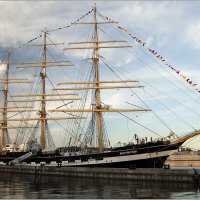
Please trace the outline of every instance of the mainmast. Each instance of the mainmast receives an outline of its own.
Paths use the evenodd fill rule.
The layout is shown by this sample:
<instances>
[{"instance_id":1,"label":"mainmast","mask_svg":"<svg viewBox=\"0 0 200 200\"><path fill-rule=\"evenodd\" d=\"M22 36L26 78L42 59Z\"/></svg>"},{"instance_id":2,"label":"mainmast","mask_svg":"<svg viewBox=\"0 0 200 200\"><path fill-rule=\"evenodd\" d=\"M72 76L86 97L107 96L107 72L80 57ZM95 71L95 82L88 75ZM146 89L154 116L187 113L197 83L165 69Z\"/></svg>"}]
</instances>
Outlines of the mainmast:
<instances>
[{"instance_id":1,"label":"mainmast","mask_svg":"<svg viewBox=\"0 0 200 200\"><path fill-rule=\"evenodd\" d=\"M55 90L94 90L95 105L90 109L60 109L48 110L51 112L92 112L96 113L95 118L97 126L98 142L98 148L99 152L103 152L104 148L102 118L103 120L102 112L141 112L139 111L145 112L150 110L144 109L112 109L108 107L102 106L100 94L101 89L134 88L141 88L144 86L128 85L120 85L126 83L139 82L135 80L100 80L99 73L99 49L122 48L128 48L133 47L128 45L99 45L102 44L127 42L123 40L98 40L98 24L104 25L105 24L118 23L114 21L97 21L97 14L96 3L93 9L93 22L77 22L74 24L85 25L94 25L94 41L86 41L72 42L68 43L73 46L62 49L65 50L79 50L92 49L93 51L92 57L94 70L95 79L91 81L71 82L64 82L57 84L60 85L79 84L83 85L88 84L88 86L78 87L55 88ZM80 45L89 44L93 44L90 46L75 46L79 44ZM114 83L121 83L118 85L101 85L104 84L112 84Z\"/></svg>"},{"instance_id":2,"label":"mainmast","mask_svg":"<svg viewBox=\"0 0 200 200\"><path fill-rule=\"evenodd\" d=\"M42 93L43 97L42 95L41 108L41 120L42 118L41 123L41 148L44 149L45 149L45 145L46 141L45 140L46 118L46 108L45 93L46 95L45 87L46 71L46 37L47 33L45 28L44 35L44 40L43 57L43 62L42 69L40 74L42 82Z\"/></svg>"},{"instance_id":3,"label":"mainmast","mask_svg":"<svg viewBox=\"0 0 200 200\"><path fill-rule=\"evenodd\" d=\"M96 87L98 88L99 86L99 58L98 45L99 47L98 38L97 20L96 17L96 6L95 4L94 11L94 22L95 42L95 48L93 52L93 56L92 58L94 63L95 73L95 77ZM97 122L98 138L98 142L99 152L103 152L103 148L102 133L102 112L100 111L95 111L97 115ZM99 89L95 89L95 103L96 109L101 109L100 91L100 89Z\"/></svg>"},{"instance_id":4,"label":"mainmast","mask_svg":"<svg viewBox=\"0 0 200 200\"><path fill-rule=\"evenodd\" d=\"M10 53L8 53L7 64L6 62L5 78L4 84L3 95L3 103L2 116L2 120L1 131L2 129L1 142L3 148L5 145L5 136L7 132L7 105L8 101L7 103L8 97L8 86L9 70L9 65Z\"/></svg>"}]
</instances>

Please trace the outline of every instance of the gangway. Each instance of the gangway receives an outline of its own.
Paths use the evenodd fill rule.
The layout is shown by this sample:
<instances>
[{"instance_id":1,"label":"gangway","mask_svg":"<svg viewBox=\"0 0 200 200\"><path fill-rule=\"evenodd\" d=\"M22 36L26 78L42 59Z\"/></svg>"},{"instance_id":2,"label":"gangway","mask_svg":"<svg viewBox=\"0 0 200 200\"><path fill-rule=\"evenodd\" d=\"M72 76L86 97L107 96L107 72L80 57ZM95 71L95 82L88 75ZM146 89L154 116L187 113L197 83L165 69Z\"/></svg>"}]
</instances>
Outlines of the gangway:
<instances>
[{"instance_id":1,"label":"gangway","mask_svg":"<svg viewBox=\"0 0 200 200\"><path fill-rule=\"evenodd\" d=\"M28 153L17 158L9 162L9 165L18 165L24 160L32 156L34 154L32 152L28 152Z\"/></svg>"}]
</instances>

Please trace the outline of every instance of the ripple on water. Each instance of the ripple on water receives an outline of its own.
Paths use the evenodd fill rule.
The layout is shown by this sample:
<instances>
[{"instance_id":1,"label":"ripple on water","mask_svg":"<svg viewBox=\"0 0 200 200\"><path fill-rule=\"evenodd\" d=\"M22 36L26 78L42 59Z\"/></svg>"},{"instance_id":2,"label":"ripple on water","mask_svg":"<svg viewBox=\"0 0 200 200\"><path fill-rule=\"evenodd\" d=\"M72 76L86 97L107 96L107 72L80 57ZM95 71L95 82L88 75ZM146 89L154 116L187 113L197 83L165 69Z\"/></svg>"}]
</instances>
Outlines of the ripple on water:
<instances>
[{"instance_id":1,"label":"ripple on water","mask_svg":"<svg viewBox=\"0 0 200 200\"><path fill-rule=\"evenodd\" d=\"M72 199L115 199L159 199L200 199L200 194L198 190L193 188L192 185L184 184L161 183L147 182L114 181L106 180L99 180L74 178L50 177L42 177L26 175L1 174L0 185L0 198L9 199L20 199L24 198L29 199Z\"/></svg>"}]
</instances>

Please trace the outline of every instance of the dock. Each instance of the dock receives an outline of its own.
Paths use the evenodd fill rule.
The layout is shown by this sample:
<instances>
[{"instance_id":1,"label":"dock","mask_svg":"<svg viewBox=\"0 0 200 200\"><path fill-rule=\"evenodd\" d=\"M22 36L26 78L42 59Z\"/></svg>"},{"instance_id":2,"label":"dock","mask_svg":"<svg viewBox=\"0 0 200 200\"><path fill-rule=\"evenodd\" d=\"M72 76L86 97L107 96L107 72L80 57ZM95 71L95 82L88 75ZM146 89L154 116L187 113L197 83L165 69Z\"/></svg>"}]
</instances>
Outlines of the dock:
<instances>
[{"instance_id":1,"label":"dock","mask_svg":"<svg viewBox=\"0 0 200 200\"><path fill-rule=\"evenodd\" d=\"M39 176L65 177L83 178L100 179L115 180L138 181L146 181L144 182L151 181L158 182L179 183L183 183L192 184L198 187L200 186L200 169L169 169L147 168L138 168L134 169L120 168L100 168L78 167L74 168L61 166L60 167L48 166L24 166L20 165L16 166L2 165L0 167L0 173L4 173L25 174Z\"/></svg>"}]
</instances>

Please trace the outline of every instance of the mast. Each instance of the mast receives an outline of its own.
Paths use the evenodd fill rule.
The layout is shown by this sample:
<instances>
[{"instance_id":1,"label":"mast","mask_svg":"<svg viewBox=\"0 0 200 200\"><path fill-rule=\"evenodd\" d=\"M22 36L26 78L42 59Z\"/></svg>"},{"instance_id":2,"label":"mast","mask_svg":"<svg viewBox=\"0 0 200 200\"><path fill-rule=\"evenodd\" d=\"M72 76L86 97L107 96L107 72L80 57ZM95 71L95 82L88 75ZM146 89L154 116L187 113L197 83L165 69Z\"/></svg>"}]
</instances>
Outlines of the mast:
<instances>
[{"instance_id":1,"label":"mast","mask_svg":"<svg viewBox=\"0 0 200 200\"><path fill-rule=\"evenodd\" d=\"M105 83L110 84L115 83L119 83L123 84L124 83L139 82L135 80L116 80L112 81L106 80L100 80L99 73L99 49L122 48L129 48L133 46L127 45L100 45L106 43L116 43L127 42L123 40L99 40L98 35L98 24L102 24L119 23L114 21L104 22L97 21L97 14L96 3L93 10L93 18L92 22L77 22L74 24L85 25L94 25L94 37L92 41L79 41L67 43L73 46L62 49L65 50L78 50L93 49L92 60L93 60L94 76L94 80L90 81L82 81L77 83L73 82L66 82L58 83L58 85L79 84L88 84L91 86L76 87L56 88L52 90L94 90L95 105L93 105L92 109L76 109L48 110L54 112L95 112L95 121L97 125L98 144L98 148L99 152L103 152L104 147L103 140L103 126L102 121L103 117L102 112L134 112L143 111L145 112L150 110L144 109L139 109L135 110L131 109L113 109L106 105L102 105L101 101L101 97L100 93L101 89L134 88L140 88L144 86L120 85L101 85ZM91 46L87 46L87 44L94 44ZM81 46L85 44L85 46Z\"/></svg>"},{"instance_id":2,"label":"mast","mask_svg":"<svg viewBox=\"0 0 200 200\"><path fill-rule=\"evenodd\" d=\"M43 50L42 55L43 59L42 61L22 62L24 61L18 62L11 62L11 64L18 65L16 68L31 68L40 67L41 69L40 73L41 87L41 93L39 94L15 94L10 97L35 97L39 99L23 99L17 100L15 99L7 101L8 102L22 103L25 102L37 102L37 101L41 102L41 108L39 111L40 116L36 118L23 118L25 117L8 119L7 121L32 121L37 120L41 121L41 133L40 137L41 141L40 140L41 148L42 150L46 148L48 144L48 134L49 134L47 125L47 121L50 120L63 120L84 119L76 116L72 117L51 117L47 118L46 106L46 102L50 101L81 100L81 98L63 98L63 96L77 96L78 94L71 93L69 94L46 94L46 73L47 67L65 67L73 66L69 60L49 61L47 61L47 45L51 45L47 43L47 36L48 32L46 28L43 32L44 32L43 44L32 44L28 46L34 46L38 47L42 46ZM9 110L8 108L8 112L22 112L33 111L35 112L39 110L35 109L37 110ZM14 79L12 78L10 83L14 83L14 81L18 80L17 83L22 83L23 79ZM60 98L45 98L48 97L54 97L52 96L58 97ZM28 128L33 128L33 126L28 126L30 127L25 127ZM22 108L24 107L20 106L16 108Z\"/></svg>"},{"instance_id":3,"label":"mast","mask_svg":"<svg viewBox=\"0 0 200 200\"><path fill-rule=\"evenodd\" d=\"M95 3L94 12L94 21L95 41L95 48L93 52L93 60L95 71L95 75L96 87L99 87L99 62L98 41L98 31L97 27L96 10L96 5ZM100 111L95 111L97 115L97 122L98 140L98 144L99 152L103 152L103 148L102 133L102 112ZM101 107L100 93L100 89L95 89L95 103L96 109L100 109Z\"/></svg>"},{"instance_id":4,"label":"mast","mask_svg":"<svg viewBox=\"0 0 200 200\"><path fill-rule=\"evenodd\" d=\"M3 93L3 100L4 98L3 105L2 120L2 124L1 129L2 131L1 142L3 148L5 145L5 136L7 132L7 107L8 101L7 103L8 97L8 85L9 71L9 67L10 51L8 54L8 60L6 64L5 79Z\"/></svg>"},{"instance_id":5,"label":"mast","mask_svg":"<svg viewBox=\"0 0 200 200\"><path fill-rule=\"evenodd\" d=\"M46 118L45 120L46 116L46 106L45 95L42 95L41 108L41 120L42 118L41 123L41 146L42 150L45 149L46 144L45 146L46 140L45 140ZM44 40L43 57L43 63L41 72L40 77L41 75L42 85L42 94L45 94L46 93L45 88L46 71L46 35L47 33L45 28L44 35Z\"/></svg>"}]
</instances>

